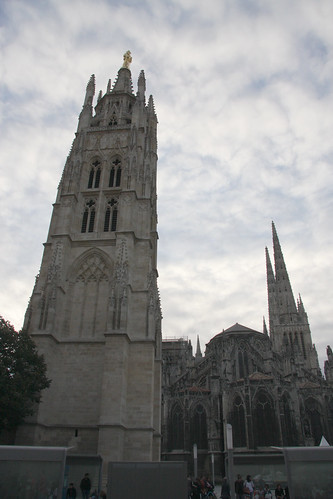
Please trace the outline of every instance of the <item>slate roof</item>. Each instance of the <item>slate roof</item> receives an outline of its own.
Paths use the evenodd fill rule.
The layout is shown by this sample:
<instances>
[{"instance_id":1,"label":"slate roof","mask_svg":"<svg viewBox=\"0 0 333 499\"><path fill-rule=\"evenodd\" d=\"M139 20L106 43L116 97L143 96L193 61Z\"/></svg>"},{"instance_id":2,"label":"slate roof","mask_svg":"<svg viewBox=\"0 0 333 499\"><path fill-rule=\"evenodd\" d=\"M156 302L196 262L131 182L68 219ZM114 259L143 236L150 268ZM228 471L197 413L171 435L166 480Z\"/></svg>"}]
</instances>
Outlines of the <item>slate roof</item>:
<instances>
[{"instance_id":1,"label":"slate roof","mask_svg":"<svg viewBox=\"0 0 333 499\"><path fill-rule=\"evenodd\" d=\"M221 335L233 333L233 334L238 333L243 333L241 334L248 333L254 333L263 335L261 334L264 334L260 332L249 328L238 323L235 323L234 325L225 330L224 330L213 337L215 338L221 336Z\"/></svg>"}]
</instances>

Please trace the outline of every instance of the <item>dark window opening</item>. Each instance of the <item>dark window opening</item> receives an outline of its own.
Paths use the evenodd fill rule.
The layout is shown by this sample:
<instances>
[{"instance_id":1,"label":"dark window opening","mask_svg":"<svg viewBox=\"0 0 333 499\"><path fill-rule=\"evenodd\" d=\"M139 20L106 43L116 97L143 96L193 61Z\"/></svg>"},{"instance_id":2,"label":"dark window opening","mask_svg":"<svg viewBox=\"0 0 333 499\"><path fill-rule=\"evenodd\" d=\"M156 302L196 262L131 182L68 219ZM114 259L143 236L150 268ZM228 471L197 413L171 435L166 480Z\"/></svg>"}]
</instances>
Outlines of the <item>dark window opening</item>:
<instances>
[{"instance_id":1,"label":"dark window opening","mask_svg":"<svg viewBox=\"0 0 333 499\"><path fill-rule=\"evenodd\" d=\"M121 162L117 157L112 163L112 165L110 171L109 183L109 187L120 187L121 183Z\"/></svg>"},{"instance_id":2,"label":"dark window opening","mask_svg":"<svg viewBox=\"0 0 333 499\"><path fill-rule=\"evenodd\" d=\"M198 449L208 449L207 428L206 413L203 406L200 404L196 406L196 407L190 421L191 448L195 442L197 445Z\"/></svg>"},{"instance_id":3,"label":"dark window opening","mask_svg":"<svg viewBox=\"0 0 333 499\"><path fill-rule=\"evenodd\" d=\"M101 173L101 169L99 167L96 172L95 180L95 184L94 187L97 188L99 187Z\"/></svg>"},{"instance_id":4,"label":"dark window opening","mask_svg":"<svg viewBox=\"0 0 333 499\"><path fill-rule=\"evenodd\" d=\"M319 445L319 444L324 433L321 420L321 415L319 409L319 404L313 399L308 399L306 402L306 417L304 423L303 423L305 435L312 438L315 446Z\"/></svg>"},{"instance_id":5,"label":"dark window opening","mask_svg":"<svg viewBox=\"0 0 333 499\"><path fill-rule=\"evenodd\" d=\"M92 167L89 174L88 185L89 190L90 188L95 187L93 188L98 188L99 186L101 174L100 162L96 159L93 164L92 162Z\"/></svg>"},{"instance_id":6,"label":"dark window opening","mask_svg":"<svg viewBox=\"0 0 333 499\"><path fill-rule=\"evenodd\" d=\"M175 406L172 412L170 424L169 429L169 446L170 450L177 449L184 449L184 420L182 411L179 405Z\"/></svg>"},{"instance_id":7,"label":"dark window opening","mask_svg":"<svg viewBox=\"0 0 333 499\"><path fill-rule=\"evenodd\" d=\"M111 230L112 231L116 231L117 223L117 208L114 208L112 215Z\"/></svg>"},{"instance_id":8,"label":"dark window opening","mask_svg":"<svg viewBox=\"0 0 333 499\"><path fill-rule=\"evenodd\" d=\"M85 233L87 228L88 214L88 210L85 210L84 214L83 215L81 230L81 233Z\"/></svg>"},{"instance_id":9,"label":"dark window opening","mask_svg":"<svg viewBox=\"0 0 333 499\"><path fill-rule=\"evenodd\" d=\"M114 112L109 123L109 126L117 125L117 118Z\"/></svg>"},{"instance_id":10,"label":"dark window opening","mask_svg":"<svg viewBox=\"0 0 333 499\"><path fill-rule=\"evenodd\" d=\"M88 183L88 188L92 188L94 176L94 170L93 167L90 171Z\"/></svg>"},{"instance_id":11,"label":"dark window opening","mask_svg":"<svg viewBox=\"0 0 333 499\"><path fill-rule=\"evenodd\" d=\"M292 412L290 406L290 401L285 395L282 402L283 404L283 411L284 417L282 426L283 428L282 434L285 441L283 443L287 446L297 446L298 442L297 441L297 433Z\"/></svg>"},{"instance_id":12,"label":"dark window opening","mask_svg":"<svg viewBox=\"0 0 333 499\"><path fill-rule=\"evenodd\" d=\"M248 356L246 351L239 350L238 355L239 373L239 377L242 378L248 377L249 373Z\"/></svg>"},{"instance_id":13,"label":"dark window opening","mask_svg":"<svg viewBox=\"0 0 333 499\"><path fill-rule=\"evenodd\" d=\"M276 417L272 401L263 393L260 393L257 399L254 411L255 428L255 432L257 440L257 446L264 446L279 445L279 434L277 426Z\"/></svg>"},{"instance_id":14,"label":"dark window opening","mask_svg":"<svg viewBox=\"0 0 333 499\"><path fill-rule=\"evenodd\" d=\"M105 213L104 224L104 232L112 231L116 231L117 225L117 217L118 213L117 206L117 200L115 199L111 199L108 203L108 205ZM110 225L110 220L111 222L111 228Z\"/></svg>"},{"instance_id":15,"label":"dark window opening","mask_svg":"<svg viewBox=\"0 0 333 499\"><path fill-rule=\"evenodd\" d=\"M116 179L116 187L119 187L121 182L121 167L119 166L117 170Z\"/></svg>"},{"instance_id":16,"label":"dark window opening","mask_svg":"<svg viewBox=\"0 0 333 499\"><path fill-rule=\"evenodd\" d=\"M93 209L92 211L91 209L89 224L88 232L93 232L94 228L95 214L95 210Z\"/></svg>"},{"instance_id":17,"label":"dark window opening","mask_svg":"<svg viewBox=\"0 0 333 499\"><path fill-rule=\"evenodd\" d=\"M246 435L246 431L245 412L243 403L240 397L236 397L233 407L232 417L232 421L234 444L235 447L247 447Z\"/></svg>"},{"instance_id":18,"label":"dark window opening","mask_svg":"<svg viewBox=\"0 0 333 499\"><path fill-rule=\"evenodd\" d=\"M110 218L110 208L107 208L105 215L104 226L104 232L108 232L109 228Z\"/></svg>"},{"instance_id":19,"label":"dark window opening","mask_svg":"<svg viewBox=\"0 0 333 499\"><path fill-rule=\"evenodd\" d=\"M114 183L115 173L115 169L113 166L110 171L109 186L109 187L113 187Z\"/></svg>"}]
</instances>

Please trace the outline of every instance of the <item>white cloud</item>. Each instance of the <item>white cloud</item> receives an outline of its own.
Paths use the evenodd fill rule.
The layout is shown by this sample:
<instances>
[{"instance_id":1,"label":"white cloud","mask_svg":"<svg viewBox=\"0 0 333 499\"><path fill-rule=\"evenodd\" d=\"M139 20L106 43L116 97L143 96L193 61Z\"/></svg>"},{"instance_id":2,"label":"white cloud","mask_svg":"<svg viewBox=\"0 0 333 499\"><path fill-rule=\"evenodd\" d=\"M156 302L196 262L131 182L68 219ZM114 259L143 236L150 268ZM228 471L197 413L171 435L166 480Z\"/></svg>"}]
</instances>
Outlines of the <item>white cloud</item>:
<instances>
[{"instance_id":1,"label":"white cloud","mask_svg":"<svg viewBox=\"0 0 333 499\"><path fill-rule=\"evenodd\" d=\"M332 114L333 36L331 25L333 5L329 0L262 1L176 0L124 1L55 0L51 2L10 1L3 4L2 48L1 115L0 181L2 244L0 275L6 285L0 292L0 312L19 329L39 265L57 185L74 135L87 81L93 72L97 78L97 90L105 90L109 77L114 80L125 50L130 49L133 55L132 71L134 87L141 68L145 69L148 95L153 92L159 121L158 203L159 207L159 271L165 335L188 334L194 343L198 332L205 343L211 336L237 321L261 331L263 315L267 315L264 246L270 244L270 225L272 218L276 223L294 291L301 292L322 361L331 335L329 308L332 301L332 202L333 118Z\"/></svg>"}]
</instances>

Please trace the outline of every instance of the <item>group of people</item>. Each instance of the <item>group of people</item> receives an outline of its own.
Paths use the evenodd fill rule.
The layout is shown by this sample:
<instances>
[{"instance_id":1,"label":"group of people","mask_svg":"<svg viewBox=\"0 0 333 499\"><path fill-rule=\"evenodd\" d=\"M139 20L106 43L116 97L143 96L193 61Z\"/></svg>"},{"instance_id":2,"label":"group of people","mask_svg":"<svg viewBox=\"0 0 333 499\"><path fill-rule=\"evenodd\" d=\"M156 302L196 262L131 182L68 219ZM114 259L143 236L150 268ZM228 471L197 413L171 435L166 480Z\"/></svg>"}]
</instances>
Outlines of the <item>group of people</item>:
<instances>
[{"instance_id":1,"label":"group of people","mask_svg":"<svg viewBox=\"0 0 333 499\"><path fill-rule=\"evenodd\" d=\"M265 484L264 487L260 486L256 487L250 475L247 475L245 482L239 474L235 483L235 489L236 499L272 499L273 497L272 492L268 484ZM289 494L288 487L282 488L281 484L278 484L275 490L275 498L280 499L289 499Z\"/></svg>"},{"instance_id":2,"label":"group of people","mask_svg":"<svg viewBox=\"0 0 333 499\"><path fill-rule=\"evenodd\" d=\"M98 496L98 491L94 490L91 494L91 481L89 475L89 473L86 473L82 479L80 483L80 487L82 498L83 499L98 499L98 497L103 498L101 499L106 499L106 494L102 490ZM77 492L75 487L73 483L70 483L66 493L66 499L76 498L77 496Z\"/></svg>"},{"instance_id":3,"label":"group of people","mask_svg":"<svg viewBox=\"0 0 333 499\"><path fill-rule=\"evenodd\" d=\"M192 479L191 477L188 477L188 497L192 499L200 499L212 496L211 497L215 498L216 497L214 493L214 486L206 476L202 476L201 478Z\"/></svg>"},{"instance_id":4,"label":"group of people","mask_svg":"<svg viewBox=\"0 0 333 499\"><path fill-rule=\"evenodd\" d=\"M251 476L249 474L244 481L240 475L237 475L237 479L235 482L235 493L236 499L274 499L289 499L289 494L288 487L282 488L281 484L278 484L275 490L275 494L274 496L268 484L259 486L255 486ZM210 496L216 498L214 491L214 485L204 476L200 478L192 479L189 475L188 480L188 499L203 499ZM231 496L230 487L226 477L222 481L220 499L230 499Z\"/></svg>"}]
</instances>

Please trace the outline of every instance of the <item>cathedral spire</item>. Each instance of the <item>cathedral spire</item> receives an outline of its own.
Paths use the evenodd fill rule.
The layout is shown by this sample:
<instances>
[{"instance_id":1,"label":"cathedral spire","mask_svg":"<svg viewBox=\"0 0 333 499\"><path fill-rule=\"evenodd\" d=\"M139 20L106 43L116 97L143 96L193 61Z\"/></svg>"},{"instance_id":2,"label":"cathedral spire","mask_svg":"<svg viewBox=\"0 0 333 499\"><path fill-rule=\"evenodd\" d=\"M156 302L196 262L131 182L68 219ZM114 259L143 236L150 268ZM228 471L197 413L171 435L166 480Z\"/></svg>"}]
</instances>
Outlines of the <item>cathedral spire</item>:
<instances>
[{"instance_id":1,"label":"cathedral spire","mask_svg":"<svg viewBox=\"0 0 333 499\"><path fill-rule=\"evenodd\" d=\"M149 96L148 105L148 113L154 116L156 116L153 97L152 95Z\"/></svg>"},{"instance_id":2,"label":"cathedral spire","mask_svg":"<svg viewBox=\"0 0 333 499\"><path fill-rule=\"evenodd\" d=\"M143 70L141 70L138 80L138 86L137 97L140 102L144 102L145 100L146 82L145 75Z\"/></svg>"},{"instance_id":3,"label":"cathedral spire","mask_svg":"<svg viewBox=\"0 0 333 499\"><path fill-rule=\"evenodd\" d=\"M276 290L278 294L279 298L279 314L291 314L297 313L296 306L289 278L283 255L278 237L274 223L272 222L273 245L274 251L275 273Z\"/></svg>"},{"instance_id":4,"label":"cathedral spire","mask_svg":"<svg viewBox=\"0 0 333 499\"><path fill-rule=\"evenodd\" d=\"M316 374L319 369L318 359L316 350L312 342L311 333L306 313L300 295L296 305L282 251L274 223L272 221L272 230L274 254L275 272L275 276L270 262L267 247L266 251L267 283L268 293L270 336L274 350L286 358L289 355L297 355L298 361Z\"/></svg>"},{"instance_id":5,"label":"cathedral spire","mask_svg":"<svg viewBox=\"0 0 333 499\"><path fill-rule=\"evenodd\" d=\"M123 67L119 69L117 77L113 87L111 91L111 93L116 94L126 93L132 95L133 95L133 85L131 76L131 72L129 68L123 66Z\"/></svg>"},{"instance_id":6,"label":"cathedral spire","mask_svg":"<svg viewBox=\"0 0 333 499\"><path fill-rule=\"evenodd\" d=\"M78 132L89 126L90 121L92 117L92 106L93 98L95 94L95 76L96 75L92 74L87 84L85 98L82 110L79 117Z\"/></svg>"},{"instance_id":7,"label":"cathedral spire","mask_svg":"<svg viewBox=\"0 0 333 499\"><path fill-rule=\"evenodd\" d=\"M265 249L266 261L266 265L267 287L268 299L269 321L269 328L271 332L273 325L273 319L277 313L276 305L275 286L275 278L270 258L267 246Z\"/></svg>"},{"instance_id":8,"label":"cathedral spire","mask_svg":"<svg viewBox=\"0 0 333 499\"><path fill-rule=\"evenodd\" d=\"M199 335L197 335L197 339L196 354L196 359L201 358L202 358L202 356L200 344Z\"/></svg>"},{"instance_id":9,"label":"cathedral spire","mask_svg":"<svg viewBox=\"0 0 333 499\"><path fill-rule=\"evenodd\" d=\"M89 80L86 88L86 92L84 104L84 108L86 106L90 106L92 105L92 101L95 93L95 76L96 75L92 74Z\"/></svg>"},{"instance_id":10,"label":"cathedral spire","mask_svg":"<svg viewBox=\"0 0 333 499\"><path fill-rule=\"evenodd\" d=\"M265 317L263 317L263 333L268 336L268 332L266 324Z\"/></svg>"},{"instance_id":11,"label":"cathedral spire","mask_svg":"<svg viewBox=\"0 0 333 499\"><path fill-rule=\"evenodd\" d=\"M303 313L304 314L305 312L304 305L302 301L301 295L299 294L297 301L297 308L299 313Z\"/></svg>"}]
</instances>

